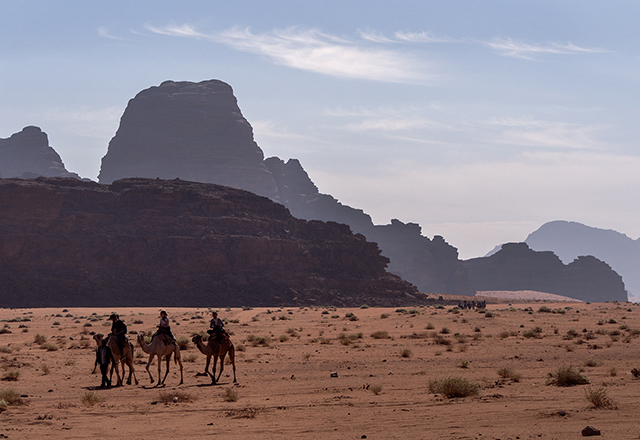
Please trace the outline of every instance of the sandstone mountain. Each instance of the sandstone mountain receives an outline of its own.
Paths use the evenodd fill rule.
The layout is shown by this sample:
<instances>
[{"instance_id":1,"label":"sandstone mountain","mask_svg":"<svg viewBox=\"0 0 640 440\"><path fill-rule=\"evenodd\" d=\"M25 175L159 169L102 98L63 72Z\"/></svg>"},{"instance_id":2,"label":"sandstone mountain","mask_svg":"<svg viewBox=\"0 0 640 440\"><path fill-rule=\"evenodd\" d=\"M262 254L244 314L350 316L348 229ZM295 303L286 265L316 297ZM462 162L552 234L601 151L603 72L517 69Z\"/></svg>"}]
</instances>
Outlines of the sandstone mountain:
<instances>
[{"instance_id":1,"label":"sandstone mountain","mask_svg":"<svg viewBox=\"0 0 640 440\"><path fill-rule=\"evenodd\" d=\"M80 178L77 174L68 172L57 152L49 146L47 134L37 127L29 126L19 132L6 139L0 139L0 178L9 178L14 177L31 178L40 176L49 177L69 177Z\"/></svg>"},{"instance_id":2,"label":"sandstone mountain","mask_svg":"<svg viewBox=\"0 0 640 440\"><path fill-rule=\"evenodd\" d=\"M622 233L612 230L599 229L575 222L561 221L553 221L545 224L528 236L525 241L532 249L541 251L545 250L552 251L565 263L569 262L581 255L592 255L597 258L606 261L615 271L621 275L629 294L636 297L640 296L640 239L635 240Z\"/></svg>"},{"instance_id":3,"label":"sandstone mountain","mask_svg":"<svg viewBox=\"0 0 640 440\"><path fill-rule=\"evenodd\" d=\"M503 245L500 250L491 256L472 259L463 262L476 289L480 291L512 291L531 290L556 294L586 301L598 302L611 301L627 301L627 294L621 277L606 263L592 256L581 256L566 266L553 252L548 251L540 252L530 249L526 243L508 243Z\"/></svg>"},{"instance_id":4,"label":"sandstone mountain","mask_svg":"<svg viewBox=\"0 0 640 440\"><path fill-rule=\"evenodd\" d=\"M347 226L332 222L309 221L293 218L283 206L249 192L218 185L159 179L123 179L107 185L67 178L0 179L0 307L91 306L121 307L126 306L276 306L317 305L358 306L364 304L383 306L413 305L422 297L412 285L385 271L387 261L375 243L367 242L362 235L354 235Z\"/></svg>"},{"instance_id":5,"label":"sandstone mountain","mask_svg":"<svg viewBox=\"0 0 640 440\"><path fill-rule=\"evenodd\" d=\"M286 162L276 157L264 159L263 153L254 140L251 126L242 115L230 86L217 79L198 83L166 81L159 86L143 90L130 101L121 119L120 126L103 160L99 178L101 183L110 183L116 179L128 177L173 178L226 185L247 190L267 197L286 206L294 216L302 219L332 221L349 225L352 230L379 244L383 254L390 259L389 271L416 285L420 291L427 292L473 295L475 291L458 259L457 249L446 243L442 237L427 238L422 235L419 225L394 220L390 225L375 225L365 212L342 204L332 196L320 193L297 159L290 159Z\"/></svg>"}]
</instances>

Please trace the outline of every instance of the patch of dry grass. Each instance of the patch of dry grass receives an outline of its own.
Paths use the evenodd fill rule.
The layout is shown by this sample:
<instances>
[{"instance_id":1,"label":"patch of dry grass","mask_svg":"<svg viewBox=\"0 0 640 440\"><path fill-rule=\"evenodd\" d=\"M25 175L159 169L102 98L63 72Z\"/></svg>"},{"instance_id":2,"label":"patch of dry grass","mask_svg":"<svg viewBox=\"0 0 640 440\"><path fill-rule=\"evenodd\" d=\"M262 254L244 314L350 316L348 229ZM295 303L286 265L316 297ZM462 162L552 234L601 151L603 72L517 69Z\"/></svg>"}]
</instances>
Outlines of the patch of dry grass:
<instances>
[{"instance_id":1,"label":"patch of dry grass","mask_svg":"<svg viewBox=\"0 0 640 440\"><path fill-rule=\"evenodd\" d=\"M618 409L617 405L612 399L608 397L606 389L603 387L596 388L588 387L585 390L585 399L592 404L594 408L599 409Z\"/></svg>"},{"instance_id":2,"label":"patch of dry grass","mask_svg":"<svg viewBox=\"0 0 640 440\"><path fill-rule=\"evenodd\" d=\"M462 397L466 397L479 394L480 389L479 385L464 378L458 377L449 377L441 380L433 380L429 382L429 391L436 394L441 394L447 398Z\"/></svg>"}]
</instances>

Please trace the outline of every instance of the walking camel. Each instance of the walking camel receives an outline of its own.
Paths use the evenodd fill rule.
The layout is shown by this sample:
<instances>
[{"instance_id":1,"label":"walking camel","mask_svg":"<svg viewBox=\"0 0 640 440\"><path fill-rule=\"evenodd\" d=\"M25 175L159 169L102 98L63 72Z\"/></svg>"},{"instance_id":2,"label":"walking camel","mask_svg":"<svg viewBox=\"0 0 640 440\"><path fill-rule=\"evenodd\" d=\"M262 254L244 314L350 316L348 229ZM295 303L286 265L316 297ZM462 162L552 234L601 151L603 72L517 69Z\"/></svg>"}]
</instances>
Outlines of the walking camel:
<instances>
[{"instance_id":1,"label":"walking camel","mask_svg":"<svg viewBox=\"0 0 640 440\"><path fill-rule=\"evenodd\" d=\"M150 378L151 383L154 383L154 379L149 369L151 363L152 363L154 356L158 356L158 382L155 386L163 385L169 372L170 360L172 355L174 355L174 359L180 368L180 385L183 385L183 367L180 355L180 351L179 347L175 342L167 344L159 337L153 338L151 342L147 345L144 339L144 332L139 332L137 339L140 346L145 353L149 354L149 359L146 368ZM164 377L160 381L161 373L161 363L163 357L166 362L166 369Z\"/></svg>"},{"instance_id":2,"label":"walking camel","mask_svg":"<svg viewBox=\"0 0 640 440\"><path fill-rule=\"evenodd\" d=\"M224 362L226 354L228 353L232 364L233 372L233 382L237 383L236 375L235 356L235 349L233 343L228 339L219 344L213 336L209 337L207 346L204 344L201 335L194 335L192 341L206 357L205 373L210 376L213 384L218 382L224 369ZM218 357L220 357L220 371L217 378L215 378L215 374ZM211 374L209 371L210 359L213 355L214 360Z\"/></svg>"},{"instance_id":3,"label":"walking camel","mask_svg":"<svg viewBox=\"0 0 640 440\"><path fill-rule=\"evenodd\" d=\"M121 354L117 342L116 338L107 336L107 344L111 351L115 361L112 365L110 373L110 381L115 370L117 377L117 386L121 386L125 375L125 365L127 365L129 369L129 375L126 384L131 385L133 376L136 386L139 383L136 376L133 364L134 354L134 346L129 342L123 346L124 354ZM96 333L93 337L99 347L100 346L104 337L102 333ZM122 376L120 376L119 365L122 365Z\"/></svg>"}]
</instances>

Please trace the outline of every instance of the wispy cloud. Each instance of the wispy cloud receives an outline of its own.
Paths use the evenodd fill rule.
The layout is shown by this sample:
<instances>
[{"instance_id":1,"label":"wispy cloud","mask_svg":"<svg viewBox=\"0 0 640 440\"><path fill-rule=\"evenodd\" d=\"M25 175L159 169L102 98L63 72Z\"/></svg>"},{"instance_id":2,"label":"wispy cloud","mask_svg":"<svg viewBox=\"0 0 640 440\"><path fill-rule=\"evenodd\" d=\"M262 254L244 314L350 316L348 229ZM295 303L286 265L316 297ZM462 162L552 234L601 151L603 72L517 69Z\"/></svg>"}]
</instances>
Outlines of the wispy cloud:
<instances>
[{"instance_id":1,"label":"wispy cloud","mask_svg":"<svg viewBox=\"0 0 640 440\"><path fill-rule=\"evenodd\" d=\"M111 34L108 28L104 27L98 27L97 30L98 33L101 37L109 39L121 41L126 39L121 37L115 36Z\"/></svg>"},{"instance_id":2,"label":"wispy cloud","mask_svg":"<svg viewBox=\"0 0 640 440\"><path fill-rule=\"evenodd\" d=\"M564 44L554 43L545 46L530 44L509 39L496 38L495 40L483 43L487 46L505 56L531 60L536 55L550 54L555 55L571 55L581 53L603 53L607 51L597 48L585 48L569 43Z\"/></svg>"},{"instance_id":3,"label":"wispy cloud","mask_svg":"<svg viewBox=\"0 0 640 440\"><path fill-rule=\"evenodd\" d=\"M186 24L181 26L171 25L163 27L145 26L151 32L162 35L206 39L229 46L239 51L261 55L275 63L297 69L311 71L332 76L365 79L377 81L405 83L423 82L434 78L432 67L410 55L364 44L364 42L323 33L317 30L303 30L295 27L256 35L247 28L231 28L218 33L205 34Z\"/></svg>"},{"instance_id":4,"label":"wispy cloud","mask_svg":"<svg viewBox=\"0 0 640 440\"><path fill-rule=\"evenodd\" d=\"M525 118L494 118L486 121L486 126L495 130L499 133L491 135L491 142L503 144L549 148L561 148L579 150L597 150L605 147L594 139L594 134L606 127L595 125L588 125L554 121L539 120L523 117Z\"/></svg>"},{"instance_id":5,"label":"wispy cloud","mask_svg":"<svg viewBox=\"0 0 640 440\"><path fill-rule=\"evenodd\" d=\"M452 38L446 37L439 37L434 35L430 32L422 31L424 32L416 33L396 32L395 35L396 39L402 41L416 43L450 43L459 42L461 41Z\"/></svg>"}]
</instances>

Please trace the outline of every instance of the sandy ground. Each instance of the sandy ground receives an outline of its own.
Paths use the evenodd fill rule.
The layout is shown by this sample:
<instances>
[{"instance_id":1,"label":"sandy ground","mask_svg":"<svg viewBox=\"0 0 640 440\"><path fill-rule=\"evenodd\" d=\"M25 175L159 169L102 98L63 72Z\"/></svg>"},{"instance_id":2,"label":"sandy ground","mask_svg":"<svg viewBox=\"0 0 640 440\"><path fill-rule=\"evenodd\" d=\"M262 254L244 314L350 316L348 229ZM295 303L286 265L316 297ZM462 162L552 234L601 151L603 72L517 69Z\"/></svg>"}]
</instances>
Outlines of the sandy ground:
<instances>
[{"instance_id":1,"label":"sandy ground","mask_svg":"<svg viewBox=\"0 0 640 440\"><path fill-rule=\"evenodd\" d=\"M154 388L144 367L148 356L136 348L136 376L141 383L99 390L100 374L92 374L95 345L90 332L108 332L107 309L0 309L1 324L11 332L0 334L0 391L14 390L23 396L24 404L13 404L0 413L0 439L77 439L100 438L153 439L201 438L250 439L578 439L587 425L600 429L604 439L640 439L640 382L630 371L639 365L640 307L634 304L524 303L488 304L487 312L474 310L452 311L452 307L418 307L404 311L376 308L340 309L220 309L235 342L238 384L234 386L231 365L227 364L218 386L196 373L204 371L205 358L192 344L181 352L186 383L179 385L178 367L172 360L165 387ZM206 330L210 313L205 309L167 309L176 337L190 338L192 333ZM481 385L479 395L448 399L429 390L429 382L456 376ZM133 332L152 331L157 323L158 309L123 309L118 311ZM573 366L591 381L590 385L560 387L545 384L548 375L563 366ZM585 390L605 390L618 409L594 409L585 396ZM521 377L518 381L502 378L497 370L506 367ZM91 405L83 401L95 395L102 401ZM36 335L46 336L45 344L36 344ZM257 344L261 338L270 338L269 345ZM542 306L556 313L538 311ZM156 363L150 369L156 378Z\"/></svg>"}]
</instances>

